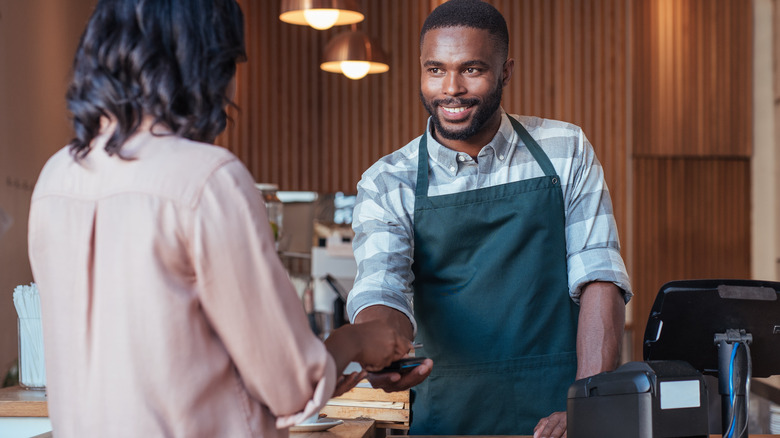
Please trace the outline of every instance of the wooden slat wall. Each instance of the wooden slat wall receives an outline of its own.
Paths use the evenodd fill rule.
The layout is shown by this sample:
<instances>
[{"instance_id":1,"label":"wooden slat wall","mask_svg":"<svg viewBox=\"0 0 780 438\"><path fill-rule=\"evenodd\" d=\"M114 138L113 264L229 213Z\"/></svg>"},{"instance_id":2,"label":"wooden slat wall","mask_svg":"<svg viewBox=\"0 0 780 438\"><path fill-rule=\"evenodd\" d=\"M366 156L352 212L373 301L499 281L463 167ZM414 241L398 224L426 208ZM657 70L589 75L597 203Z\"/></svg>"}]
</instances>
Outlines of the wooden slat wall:
<instances>
[{"instance_id":1,"label":"wooden slat wall","mask_svg":"<svg viewBox=\"0 0 780 438\"><path fill-rule=\"evenodd\" d=\"M750 157L752 147L752 2L741 0L643 0L635 3L635 47L636 59L634 101L646 111L634 111L633 129L635 134L634 156L703 156Z\"/></svg>"},{"instance_id":2,"label":"wooden slat wall","mask_svg":"<svg viewBox=\"0 0 780 438\"><path fill-rule=\"evenodd\" d=\"M707 158L687 159L668 158L635 158L633 167L636 184L634 189L636 251L634 255L635 270L632 281L637 293L634 304L643 309L642 327L646 320L656 294L662 284L671 280L698 278L750 278L750 163L746 160L728 160Z\"/></svg>"},{"instance_id":3,"label":"wooden slat wall","mask_svg":"<svg viewBox=\"0 0 780 438\"><path fill-rule=\"evenodd\" d=\"M390 57L390 72L353 81L340 75L319 71L318 60L327 41L346 27L322 31L283 23L278 20L279 1L241 1L248 28L249 62L240 66L237 102L242 110L235 118L238 122L219 140L245 162L258 181L277 183L284 190L353 191L363 171L381 157L397 149L424 131L427 114L419 101L419 32L426 17L442 0L363 0L362 5L367 20L357 26L378 41ZM503 106L509 112L561 119L583 126L605 169L620 229L625 229L626 169L626 0L491 0L507 19L510 33L510 55L516 59L515 76L505 91Z\"/></svg>"},{"instance_id":4,"label":"wooden slat wall","mask_svg":"<svg viewBox=\"0 0 780 438\"><path fill-rule=\"evenodd\" d=\"M626 78L627 2L623 0L494 0L490 1L506 18L510 34L510 56L515 57L516 65L512 82L505 91L503 106L510 113L527 114L567 121L581 126L592 144L603 166L613 202L619 230L625 230L627 202L626 178L627 140L627 101Z\"/></svg>"},{"instance_id":5,"label":"wooden slat wall","mask_svg":"<svg viewBox=\"0 0 780 438\"><path fill-rule=\"evenodd\" d=\"M319 61L325 45L334 36L350 28L342 26L325 31L283 23L278 20L280 1L243 1L241 2L246 18L249 61L240 67L237 103L241 110L235 126L230 127L220 141L243 160L258 181L277 183L282 190L312 190L320 192L353 192L362 172L381 157L399 148L423 131L427 119L418 97L419 87L418 35L422 24L429 11L429 4L418 0L366 1L363 6L366 20L357 26L376 40L389 56L391 72L353 81L341 75L320 71Z\"/></svg>"},{"instance_id":6,"label":"wooden slat wall","mask_svg":"<svg viewBox=\"0 0 780 438\"><path fill-rule=\"evenodd\" d=\"M733 0L487 0L505 14L510 30L510 55L516 59L515 75L504 93L504 107L508 112L562 119L582 126L604 166L625 248L630 240L633 254L625 254L637 297L634 301L633 359L641 359L641 336L649 307L660 285L667 280L700 276L749 276L749 207L749 158L751 151L752 10L748 1ZM249 62L240 67L236 122L220 140L243 160L258 181L278 183L283 190L353 191L363 171L379 158L399 148L422 132L427 115L419 101L418 34L426 15L443 0L363 0L362 5L367 19L357 26L378 41L390 57L390 72L356 81L318 70L319 58L328 40L346 28L320 31L278 21L279 1L240 1L247 17Z\"/></svg>"},{"instance_id":7,"label":"wooden slat wall","mask_svg":"<svg viewBox=\"0 0 780 438\"><path fill-rule=\"evenodd\" d=\"M699 278L750 278L750 156L752 152L752 3L741 0L641 0L634 3L633 101L633 189L632 282L636 295L633 301L635 324L633 347L634 360L641 360L643 329L658 290L666 281Z\"/></svg>"}]
</instances>

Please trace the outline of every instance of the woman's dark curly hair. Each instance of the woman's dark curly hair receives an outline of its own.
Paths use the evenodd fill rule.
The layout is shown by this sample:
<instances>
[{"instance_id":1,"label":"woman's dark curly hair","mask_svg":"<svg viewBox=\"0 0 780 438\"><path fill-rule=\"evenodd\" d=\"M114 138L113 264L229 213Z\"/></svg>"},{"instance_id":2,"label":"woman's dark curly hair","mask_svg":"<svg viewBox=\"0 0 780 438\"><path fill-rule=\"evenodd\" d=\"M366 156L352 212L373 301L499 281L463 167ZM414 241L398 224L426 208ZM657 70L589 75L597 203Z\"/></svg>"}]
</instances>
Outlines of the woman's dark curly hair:
<instances>
[{"instance_id":1,"label":"woman's dark curly hair","mask_svg":"<svg viewBox=\"0 0 780 438\"><path fill-rule=\"evenodd\" d=\"M66 96L75 131L75 137L70 144L71 153L77 158L84 158L90 151L90 143L100 132L100 117L109 117L117 122L117 127L104 148L111 155L118 153L125 142L139 127L144 117L151 117L155 125L163 125L176 135L197 141L211 142L225 129L227 117L224 107L232 103L226 94L227 88L236 71L236 62L245 60L243 14L235 0L100 0L82 36L74 59L73 78Z\"/></svg>"}]
</instances>

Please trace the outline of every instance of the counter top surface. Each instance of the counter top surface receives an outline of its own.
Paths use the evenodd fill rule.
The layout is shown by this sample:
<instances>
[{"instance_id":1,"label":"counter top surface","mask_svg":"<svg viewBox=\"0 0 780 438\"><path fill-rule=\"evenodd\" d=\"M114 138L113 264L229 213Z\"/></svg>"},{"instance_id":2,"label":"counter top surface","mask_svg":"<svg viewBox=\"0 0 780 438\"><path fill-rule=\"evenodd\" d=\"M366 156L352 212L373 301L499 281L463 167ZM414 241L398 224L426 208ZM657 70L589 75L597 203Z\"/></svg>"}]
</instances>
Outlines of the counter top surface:
<instances>
[{"instance_id":1,"label":"counter top surface","mask_svg":"<svg viewBox=\"0 0 780 438\"><path fill-rule=\"evenodd\" d=\"M375 427L375 421L370 419L351 419L345 420L343 424L336 426L326 431L316 432L290 433L290 438L374 438L376 430ZM524 435L482 436L469 436L447 435L428 436L424 435L411 435L415 438L489 438L493 437L533 438L529 435ZM750 438L780 438L780 435L772 435L764 434L758 435L750 434ZM32 438L53 438L52 432L48 432ZM722 435L711 435L711 438L720 438Z\"/></svg>"},{"instance_id":2,"label":"counter top surface","mask_svg":"<svg viewBox=\"0 0 780 438\"><path fill-rule=\"evenodd\" d=\"M0 389L0 417L44 417L48 416L45 391L26 390L18 386ZM322 432L302 432L290 433L290 438L374 438L376 430L375 420L370 419L344 419L344 423ZM487 438L490 436L479 436L439 435L435 436L415 435L414 438ZM751 438L780 438L780 435L770 435L766 434L758 435L751 434ZM50 438L54 435L50 432L34 437L37 438ZM532 438L527 435L516 435L515 438ZM719 438L721 435L711 435L711 438Z\"/></svg>"},{"instance_id":3,"label":"counter top surface","mask_svg":"<svg viewBox=\"0 0 780 438\"><path fill-rule=\"evenodd\" d=\"M45 391L41 390L28 390L24 389L19 386L15 386L0 389L0 417L48 417L48 410Z\"/></svg>"},{"instance_id":4,"label":"counter top surface","mask_svg":"<svg viewBox=\"0 0 780 438\"><path fill-rule=\"evenodd\" d=\"M290 438L375 438L375 421L370 419L359 419L353 420L349 420L344 420L344 423L322 432L298 432L289 434ZM32 438L53 438L53 432L48 432L37 436Z\"/></svg>"},{"instance_id":5,"label":"counter top surface","mask_svg":"<svg viewBox=\"0 0 780 438\"><path fill-rule=\"evenodd\" d=\"M375 421L371 419L350 419L343 422L343 423L325 431L317 432L297 432L289 434L290 438L374 438L375 434Z\"/></svg>"}]
</instances>

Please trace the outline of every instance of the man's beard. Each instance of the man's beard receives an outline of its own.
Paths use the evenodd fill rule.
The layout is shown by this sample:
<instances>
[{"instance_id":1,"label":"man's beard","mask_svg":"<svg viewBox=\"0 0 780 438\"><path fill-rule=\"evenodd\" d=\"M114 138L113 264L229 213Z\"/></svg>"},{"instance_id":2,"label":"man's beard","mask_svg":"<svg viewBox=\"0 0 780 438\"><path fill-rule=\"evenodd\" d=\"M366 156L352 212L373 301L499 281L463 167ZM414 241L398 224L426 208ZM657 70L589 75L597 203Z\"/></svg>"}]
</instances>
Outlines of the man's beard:
<instances>
[{"instance_id":1,"label":"man's beard","mask_svg":"<svg viewBox=\"0 0 780 438\"><path fill-rule=\"evenodd\" d=\"M480 99L476 98L468 99L451 98L434 100L429 104L425 99L420 90L420 98L425 108L431 116L434 124L436 134L445 139L452 140L466 140L476 134L482 129L484 125L500 107L503 87L503 84L499 81L494 92L488 95L474 114L470 124L466 128L459 131L448 130L443 127L436 108L443 104L446 105L461 105L472 106L480 103Z\"/></svg>"}]
</instances>

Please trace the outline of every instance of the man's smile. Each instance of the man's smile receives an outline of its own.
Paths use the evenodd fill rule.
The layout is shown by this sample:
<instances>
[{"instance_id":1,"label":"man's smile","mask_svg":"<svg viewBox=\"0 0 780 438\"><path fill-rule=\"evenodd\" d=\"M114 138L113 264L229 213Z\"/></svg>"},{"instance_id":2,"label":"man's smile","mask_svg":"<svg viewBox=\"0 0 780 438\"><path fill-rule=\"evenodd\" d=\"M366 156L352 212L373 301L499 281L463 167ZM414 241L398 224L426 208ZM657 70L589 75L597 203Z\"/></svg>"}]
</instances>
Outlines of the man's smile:
<instances>
[{"instance_id":1,"label":"man's smile","mask_svg":"<svg viewBox=\"0 0 780 438\"><path fill-rule=\"evenodd\" d=\"M446 105L441 104L437 107L439 107L442 118L448 122L458 123L468 119L473 111L474 106L466 104L455 105Z\"/></svg>"}]
</instances>

